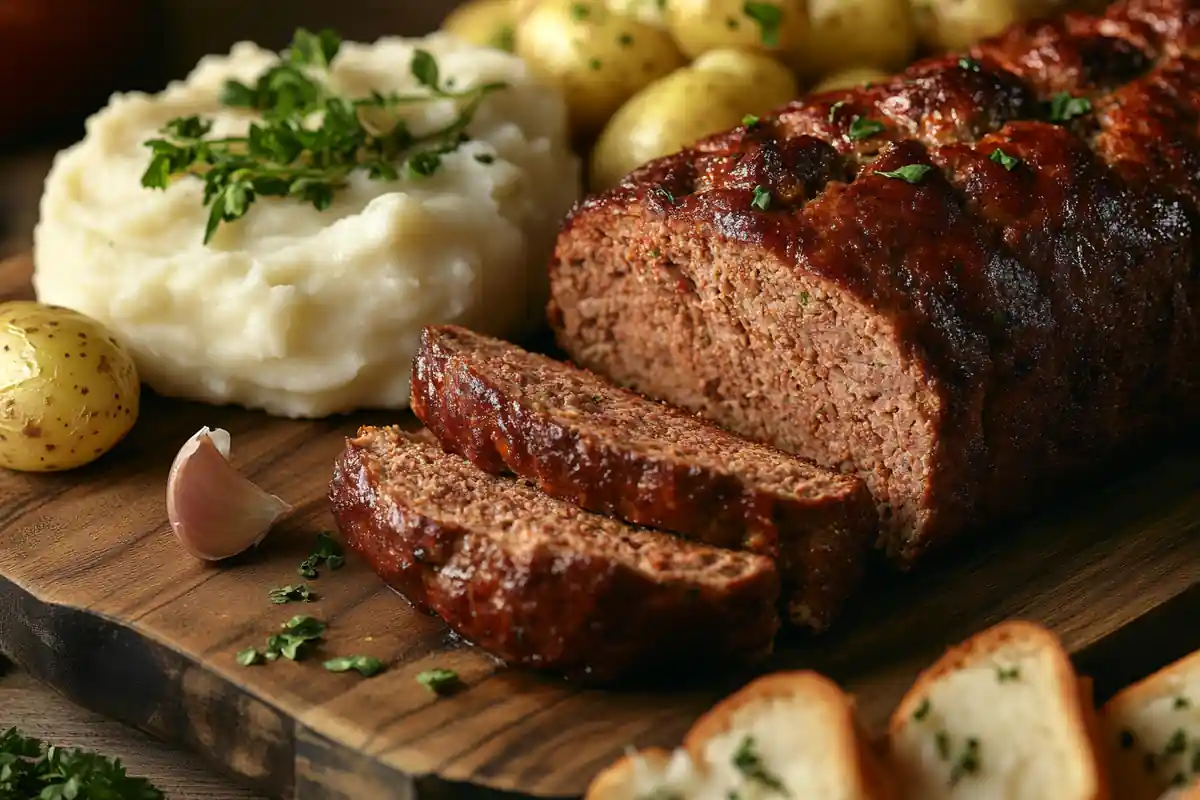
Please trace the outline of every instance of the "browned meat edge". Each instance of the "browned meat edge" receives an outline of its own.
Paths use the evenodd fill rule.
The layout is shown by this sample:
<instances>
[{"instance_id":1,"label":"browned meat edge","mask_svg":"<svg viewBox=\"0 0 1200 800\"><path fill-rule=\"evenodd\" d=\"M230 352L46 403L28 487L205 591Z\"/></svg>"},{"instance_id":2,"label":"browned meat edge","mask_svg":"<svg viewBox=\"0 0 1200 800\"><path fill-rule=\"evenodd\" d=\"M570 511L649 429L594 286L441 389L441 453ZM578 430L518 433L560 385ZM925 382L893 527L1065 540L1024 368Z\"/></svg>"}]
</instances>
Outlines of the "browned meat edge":
<instances>
[{"instance_id":1,"label":"browned meat edge","mask_svg":"<svg viewBox=\"0 0 1200 800\"><path fill-rule=\"evenodd\" d=\"M646 678L645 671L675 664L692 669L753 663L769 653L777 627L778 578L770 559L706 547L590 514L508 479L485 474L464 460L392 429L362 428L337 461L329 492L335 519L347 546L366 560L378 575L417 607L441 617L458 635L511 664L557 671L578 679L600 682ZM486 509L519 507L513 517L460 518L462 508ZM630 551L646 562L641 569L628 565Z\"/></svg>"},{"instance_id":2,"label":"browned meat edge","mask_svg":"<svg viewBox=\"0 0 1200 800\"><path fill-rule=\"evenodd\" d=\"M426 327L413 366L411 408L444 447L492 473L513 472L536 483L544 492L598 512L721 547L750 550L778 559L790 620L822 631L859 584L875 535L877 519L870 498L861 482L791 459L789 475L804 481L807 492L795 495L738 470L736 463L779 458L779 452L736 438L695 417L621 390L603 380L571 366L453 326ZM719 464L687 453L687 445L699 439L724 456ZM631 443L656 434L663 437L663 449L647 450ZM640 420L656 422L649 435Z\"/></svg>"},{"instance_id":3,"label":"browned meat edge","mask_svg":"<svg viewBox=\"0 0 1200 800\"><path fill-rule=\"evenodd\" d=\"M1075 14L1019 25L965 54L920 61L890 82L800 99L753 126L735 129L641 168L613 190L582 202L564 225L551 266L550 322L574 362L651 396L701 413L732 430L862 477L878 502L885 546L905 565L962 532L1028 508L1067 480L1106 463L1127 444L1173 433L1196 420L1200 366L1196 232L1200 183L1200 0L1125 0L1099 18ZM929 171L913 183L886 175L906 168Z\"/></svg>"}]
</instances>

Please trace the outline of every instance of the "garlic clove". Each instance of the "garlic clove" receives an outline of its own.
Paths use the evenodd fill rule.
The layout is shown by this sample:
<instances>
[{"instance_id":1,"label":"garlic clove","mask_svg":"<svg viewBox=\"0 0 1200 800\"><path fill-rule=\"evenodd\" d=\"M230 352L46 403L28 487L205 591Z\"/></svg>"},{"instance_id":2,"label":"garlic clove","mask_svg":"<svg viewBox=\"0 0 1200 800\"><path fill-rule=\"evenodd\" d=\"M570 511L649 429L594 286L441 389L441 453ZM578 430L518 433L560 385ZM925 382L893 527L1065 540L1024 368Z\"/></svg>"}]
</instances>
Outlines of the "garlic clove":
<instances>
[{"instance_id":1,"label":"garlic clove","mask_svg":"<svg viewBox=\"0 0 1200 800\"><path fill-rule=\"evenodd\" d=\"M188 552L199 559L213 561L232 557L259 543L278 519L292 510L291 506L276 496L265 492L238 472L229 461L231 438L226 430L203 427L181 447L172 465L167 482L167 513L174 535Z\"/></svg>"}]
</instances>

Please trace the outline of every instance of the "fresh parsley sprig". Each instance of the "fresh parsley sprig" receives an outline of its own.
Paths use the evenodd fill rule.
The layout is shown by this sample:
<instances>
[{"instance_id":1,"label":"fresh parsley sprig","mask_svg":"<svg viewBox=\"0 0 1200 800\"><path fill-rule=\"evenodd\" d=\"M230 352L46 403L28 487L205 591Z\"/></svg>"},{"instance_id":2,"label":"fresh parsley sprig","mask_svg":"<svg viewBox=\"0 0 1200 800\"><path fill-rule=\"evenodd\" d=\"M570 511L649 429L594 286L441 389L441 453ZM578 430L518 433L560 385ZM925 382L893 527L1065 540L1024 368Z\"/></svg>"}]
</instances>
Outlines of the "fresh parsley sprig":
<instances>
[{"instance_id":1,"label":"fresh parsley sprig","mask_svg":"<svg viewBox=\"0 0 1200 800\"><path fill-rule=\"evenodd\" d=\"M0 734L0 800L71 800L75 798L110 798L114 800L163 800L165 795L144 778L129 776L119 760L111 759L89 751L57 747L24 735L14 727Z\"/></svg>"},{"instance_id":2,"label":"fresh parsley sprig","mask_svg":"<svg viewBox=\"0 0 1200 800\"><path fill-rule=\"evenodd\" d=\"M153 155L141 181L146 188L165 189L176 177L191 176L204 181L204 205L210 209L203 242L208 243L220 225L243 217L259 196L289 197L323 210L331 206L335 192L345 186L352 172L363 171L373 180L398 180L402 170L415 179L430 176L440 168L444 155L457 149L468 138L466 131L485 97L507 84L489 83L457 91L441 78L434 55L416 49L409 70L424 92L409 94L373 92L366 97L352 98L333 93L322 78L340 49L341 39L329 29L315 34L300 28L277 64L264 71L252 85L230 80L224 85L219 100L227 107L245 109L260 115L244 136L210 138L213 122L198 116L174 118L161 129L160 136L145 143ZM421 134L414 133L399 115L401 107L450 99L458 104L458 116L442 128Z\"/></svg>"}]
</instances>

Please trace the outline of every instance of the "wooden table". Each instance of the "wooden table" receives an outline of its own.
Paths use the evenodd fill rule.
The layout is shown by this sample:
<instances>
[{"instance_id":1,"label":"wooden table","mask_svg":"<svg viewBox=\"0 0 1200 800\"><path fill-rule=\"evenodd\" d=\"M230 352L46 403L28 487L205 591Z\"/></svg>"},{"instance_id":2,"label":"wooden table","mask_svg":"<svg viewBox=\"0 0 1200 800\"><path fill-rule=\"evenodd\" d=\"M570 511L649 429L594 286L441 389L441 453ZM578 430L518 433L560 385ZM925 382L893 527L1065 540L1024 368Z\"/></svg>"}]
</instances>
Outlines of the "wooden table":
<instances>
[{"instance_id":1,"label":"wooden table","mask_svg":"<svg viewBox=\"0 0 1200 800\"><path fill-rule=\"evenodd\" d=\"M81 708L36 681L0 657L0 731L15 725L24 732L57 744L90 749L123 760L131 774L146 776L173 800L257 800L260 796L237 787L195 757L164 745L144 734ZM54 149L41 148L0 157L0 253L6 256L29 248L43 179L48 169Z\"/></svg>"}]
</instances>

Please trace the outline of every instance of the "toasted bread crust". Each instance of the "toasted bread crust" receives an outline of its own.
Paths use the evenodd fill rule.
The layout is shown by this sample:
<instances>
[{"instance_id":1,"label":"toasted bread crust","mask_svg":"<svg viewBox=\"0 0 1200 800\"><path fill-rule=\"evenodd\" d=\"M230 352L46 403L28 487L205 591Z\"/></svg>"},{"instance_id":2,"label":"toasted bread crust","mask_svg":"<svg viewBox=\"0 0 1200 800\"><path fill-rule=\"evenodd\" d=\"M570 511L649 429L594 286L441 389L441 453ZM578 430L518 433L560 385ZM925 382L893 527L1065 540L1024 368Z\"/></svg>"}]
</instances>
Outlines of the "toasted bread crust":
<instances>
[{"instance_id":1,"label":"toasted bread crust","mask_svg":"<svg viewBox=\"0 0 1200 800\"><path fill-rule=\"evenodd\" d=\"M1110 800L1110 788L1102 750L1099 725L1092 700L1091 680L1077 677L1069 656L1058 637L1042 625L1024 620L1011 620L999 624L982 632L951 648L931 666L922 672L898 705L889 722L889 734L895 736L910 725L914 714L940 679L961 669L968 668L1008 644L1019 641L1036 644L1054 655L1053 666L1056 684L1064 689L1063 705L1072 727L1083 735L1090 751L1085 757L1092 763L1093 785L1087 797L1091 800Z\"/></svg>"},{"instance_id":2,"label":"toasted bread crust","mask_svg":"<svg viewBox=\"0 0 1200 800\"><path fill-rule=\"evenodd\" d=\"M649 748L645 750L629 753L616 761L594 777L587 790L584 800L636 800L628 794L627 789L633 782L632 774L638 767L638 760L648 762L659 768L664 768L671 758L671 753L661 748Z\"/></svg>"},{"instance_id":3,"label":"toasted bread crust","mask_svg":"<svg viewBox=\"0 0 1200 800\"><path fill-rule=\"evenodd\" d=\"M1100 717L1104 718L1129 708L1138 707L1161 695L1163 682L1190 671L1200 672L1200 650L1197 650L1118 692L1109 699L1100 710Z\"/></svg>"},{"instance_id":4,"label":"toasted bread crust","mask_svg":"<svg viewBox=\"0 0 1200 800\"><path fill-rule=\"evenodd\" d=\"M542 372L556 372L587 389L602 407L609 398L644 403L646 412L666 419L673 426L744 451L766 447L741 440L679 411L639 398L583 371L452 326L425 327L412 376L412 409L447 451L457 453L490 473L512 472L536 483L546 494L640 525L669 531L716 546L747 550L778 559L790 620L817 630L825 630L843 603L859 586L879 521L869 494L861 481L796 461L796 471L811 471L820 489L812 496L790 497L728 470L719 470L681 454L648 453L630 444L594 435L531 397L540 387L530 364ZM528 383L506 389L497 372L503 367L472 347L503 348L527 370L521 377ZM603 411L580 410L575 415L605 420Z\"/></svg>"},{"instance_id":5,"label":"toasted bread crust","mask_svg":"<svg viewBox=\"0 0 1200 800\"><path fill-rule=\"evenodd\" d=\"M770 674L755 680L736 693L724 699L698 719L686 736L683 745L696 763L703 763L703 750L708 740L731 729L735 715L740 709L774 697L803 696L820 696L822 702L841 709L843 713L841 724L828 734L841 740L838 751L856 759L858 785L852 789L860 797L875 800L891 800L897 797L893 782L889 780L885 766L878 757L854 712L854 701L832 681L816 672L802 670Z\"/></svg>"},{"instance_id":6,"label":"toasted bread crust","mask_svg":"<svg viewBox=\"0 0 1200 800\"><path fill-rule=\"evenodd\" d=\"M363 557L380 577L418 607L436 614L459 635L511 664L554 670L581 680L604 682L648 676L649 667L682 661L690 666L735 665L759 660L770 652L777 627L778 578L772 562L758 555L720 551L583 513L606 531L604 538L630 535L661 559L684 554L695 570L666 582L631 567L580 536L574 548L530 528L523 537L507 538L456 520L452 514L427 514L419 491L407 493L384 486L385 460L394 447L420 447L431 464L419 478L439 494L460 491L453 469L466 470L488 498L521 492L532 503L562 505L508 480L487 475L433 445L416 442L395 429L363 428L337 460L329 491L334 517L348 547ZM707 570L718 562L737 572L725 579Z\"/></svg>"}]
</instances>

